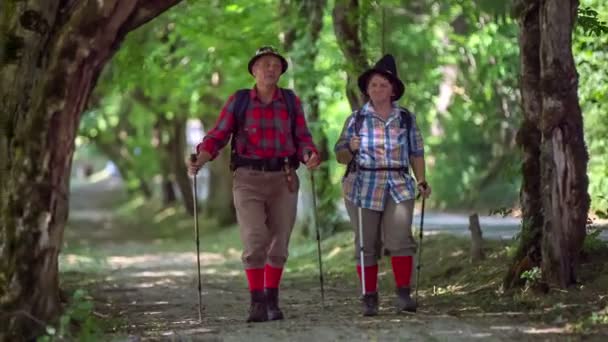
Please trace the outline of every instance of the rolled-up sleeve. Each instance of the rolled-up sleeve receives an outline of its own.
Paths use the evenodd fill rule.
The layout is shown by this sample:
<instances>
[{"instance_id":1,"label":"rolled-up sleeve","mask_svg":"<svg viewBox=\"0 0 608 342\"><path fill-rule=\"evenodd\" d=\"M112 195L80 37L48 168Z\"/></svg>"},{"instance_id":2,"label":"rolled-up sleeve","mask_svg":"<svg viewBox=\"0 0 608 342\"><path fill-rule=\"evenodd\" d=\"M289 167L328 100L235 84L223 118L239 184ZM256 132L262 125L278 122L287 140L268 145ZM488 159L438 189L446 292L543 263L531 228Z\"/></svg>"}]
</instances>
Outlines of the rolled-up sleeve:
<instances>
[{"instance_id":1,"label":"rolled-up sleeve","mask_svg":"<svg viewBox=\"0 0 608 342\"><path fill-rule=\"evenodd\" d=\"M304 156L308 155L311 153L319 154L318 150L313 141L312 136L308 127L300 99L296 95L296 115L295 132L295 136L297 140L296 147L297 145L297 154L302 162L304 161Z\"/></svg>"},{"instance_id":2,"label":"rolled-up sleeve","mask_svg":"<svg viewBox=\"0 0 608 342\"><path fill-rule=\"evenodd\" d=\"M351 114L345 121L344 125L339 137L334 147L334 153L336 153L343 150L348 149L349 144L350 140L355 134L354 123L354 119L355 115Z\"/></svg>"},{"instance_id":3,"label":"rolled-up sleeve","mask_svg":"<svg viewBox=\"0 0 608 342\"><path fill-rule=\"evenodd\" d=\"M409 133L409 150L408 152L410 156L420 157L424 156L424 143L423 138L416 122L416 116L413 114L411 114L412 125L412 129Z\"/></svg>"},{"instance_id":4,"label":"rolled-up sleeve","mask_svg":"<svg viewBox=\"0 0 608 342\"><path fill-rule=\"evenodd\" d=\"M212 156L212 160L218 156L219 152L228 142L233 131L234 119L233 109L235 96L232 94L226 102L213 128L206 134L201 143L197 145L197 152L203 150L207 152Z\"/></svg>"}]
</instances>

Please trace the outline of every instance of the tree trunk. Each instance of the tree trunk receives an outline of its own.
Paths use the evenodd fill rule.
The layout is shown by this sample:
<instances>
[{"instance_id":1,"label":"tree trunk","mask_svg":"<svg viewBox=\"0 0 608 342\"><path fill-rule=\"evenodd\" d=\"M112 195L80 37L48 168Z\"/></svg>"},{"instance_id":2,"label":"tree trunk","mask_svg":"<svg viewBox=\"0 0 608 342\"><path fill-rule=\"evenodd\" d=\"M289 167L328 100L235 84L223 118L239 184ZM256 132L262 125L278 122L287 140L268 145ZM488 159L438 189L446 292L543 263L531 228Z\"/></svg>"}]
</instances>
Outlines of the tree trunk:
<instances>
[{"instance_id":1,"label":"tree trunk","mask_svg":"<svg viewBox=\"0 0 608 342\"><path fill-rule=\"evenodd\" d=\"M232 183L232 175L229 170L230 152L230 147L228 144L213 162L205 164L209 171L209 176L205 183L208 189L208 196L204 204L203 214L207 217L211 217L215 219L218 225L222 227L232 225L236 223L236 213L233 202ZM206 108L205 112L219 112L224 104L223 100L211 94L208 94L200 99ZM206 115L201 119L205 128L213 127L217 117Z\"/></svg>"},{"instance_id":2,"label":"tree trunk","mask_svg":"<svg viewBox=\"0 0 608 342\"><path fill-rule=\"evenodd\" d=\"M520 191L520 201L522 209L522 224L519 245L516 254L503 283L505 288L512 288L516 286L521 286L525 283L520 277L523 272L541 265L541 241L543 220L540 186L540 146L541 142L540 121L541 110L540 61L539 51L540 41L540 0L530 1L522 11L519 17L520 35L519 39L521 71L520 89L522 100L522 110L524 118L517 136L517 141L522 150L523 155L522 172L522 183Z\"/></svg>"},{"instance_id":3,"label":"tree trunk","mask_svg":"<svg viewBox=\"0 0 608 342\"><path fill-rule=\"evenodd\" d=\"M565 287L575 284L578 259L586 233L586 223L590 200L587 190L588 186L587 165L589 158L584 139L582 115L577 94L578 88L578 77L572 52L572 35L578 8L578 0L556 0L554 1L542 1L541 16L540 76L542 91L542 112L541 129L542 133L541 162L541 178L544 218L542 248L542 270L544 278L549 284Z\"/></svg>"},{"instance_id":4,"label":"tree trunk","mask_svg":"<svg viewBox=\"0 0 608 342\"><path fill-rule=\"evenodd\" d=\"M63 236L63 230L68 214L69 178L76 134L81 114L102 68L115 51L126 34L180 1L179 0L151 1L138 0L69 2L56 0L29 0L25 1L12 1L3 7L3 17L0 36L4 38L0 76L0 111L6 119L2 126L0 145L3 174L0 180L0 311L4 314L0 322L0 340L18 341L32 339L59 313L58 264L57 259Z\"/></svg>"},{"instance_id":5,"label":"tree trunk","mask_svg":"<svg viewBox=\"0 0 608 342\"><path fill-rule=\"evenodd\" d=\"M471 232L471 251L470 255L471 259L471 262L475 263L485 259L485 255L483 251L483 239L482 232L479 221L479 217L477 213L475 213L469 216L469 229Z\"/></svg>"},{"instance_id":6,"label":"tree trunk","mask_svg":"<svg viewBox=\"0 0 608 342\"><path fill-rule=\"evenodd\" d=\"M188 176L186 165L186 143L185 128L186 124L185 119L177 117L170 120L171 137L167 145L167 151L169 156L172 174L179 189L182 196L182 200L186 210L190 215L194 215L194 207L192 188L191 182Z\"/></svg>"},{"instance_id":7,"label":"tree trunk","mask_svg":"<svg viewBox=\"0 0 608 342\"><path fill-rule=\"evenodd\" d=\"M205 216L214 218L220 227L231 225L236 223L236 213L233 202L232 181L232 174L229 170L230 152L229 146L226 146L220 153L216 159L212 162L207 164L209 168L208 197L205 203L204 210Z\"/></svg>"},{"instance_id":8,"label":"tree trunk","mask_svg":"<svg viewBox=\"0 0 608 342\"><path fill-rule=\"evenodd\" d=\"M164 172L163 171L162 175L161 186L162 196L161 201L163 208L168 207L174 204L177 200L176 194L174 190L174 184L169 174Z\"/></svg>"},{"instance_id":9,"label":"tree trunk","mask_svg":"<svg viewBox=\"0 0 608 342\"><path fill-rule=\"evenodd\" d=\"M171 174L171 163L169 160L171 152L170 150L166 148L167 144L165 141L164 135L166 134L168 122L165 118L163 113L157 113L152 110L152 111L157 117L152 130L152 145L157 152L159 167L161 175L161 201L163 208L173 205L176 201L176 194L174 190L174 181ZM138 91L133 94L137 101L149 109L153 109L154 107L148 98L144 96L142 92Z\"/></svg>"},{"instance_id":10,"label":"tree trunk","mask_svg":"<svg viewBox=\"0 0 608 342\"><path fill-rule=\"evenodd\" d=\"M523 217L521 240L516 257L505 279L505 287L511 287L522 283L519 278L522 272L540 264L544 282L561 287L567 287L575 283L579 255L583 245L590 200L587 192L588 182L587 172L588 154L585 144L581 112L577 96L578 79L572 52L572 33L579 3L571 0L547 1L519 2L522 13L520 17L522 65L522 96L525 118L517 140L524 150L523 179L521 194Z\"/></svg>"},{"instance_id":11,"label":"tree trunk","mask_svg":"<svg viewBox=\"0 0 608 342\"><path fill-rule=\"evenodd\" d=\"M334 30L338 44L344 56L347 75L347 85L346 94L353 111L363 105L365 100L358 87L357 82L358 76L369 67L366 55L362 47L360 35L360 9L358 0L336 0L332 14L334 26Z\"/></svg>"},{"instance_id":12,"label":"tree trunk","mask_svg":"<svg viewBox=\"0 0 608 342\"><path fill-rule=\"evenodd\" d=\"M318 55L318 42L320 33L323 26L322 22L326 1L300 1L292 2L290 7L283 1L280 8L287 38L284 43L286 51L290 53L296 42L300 51L294 51L292 59L293 63L295 88L302 101L305 113L322 161L328 161L330 157L328 138L323 129L319 105L319 97L316 91L321 75L315 75L315 61ZM331 182L329 163L322 163L316 174L316 197L321 198L335 198L334 186ZM336 201L321 201L322 205L318 208L319 220L325 233L332 232L336 217ZM304 232L310 236L314 236L315 230L307 221L303 225L312 229ZM313 212L309 212L306 216L311 218Z\"/></svg>"},{"instance_id":13,"label":"tree trunk","mask_svg":"<svg viewBox=\"0 0 608 342\"><path fill-rule=\"evenodd\" d=\"M146 199L150 199L152 196L152 191L146 179L142 178L137 172L133 172L134 168L132 165L132 156L126 156L121 151L122 149L120 141L106 142L99 139L93 139L92 139L99 150L115 164L123 180L126 181L129 179L137 179L137 187L127 186L126 189L129 194L132 195L139 191Z\"/></svg>"}]
</instances>

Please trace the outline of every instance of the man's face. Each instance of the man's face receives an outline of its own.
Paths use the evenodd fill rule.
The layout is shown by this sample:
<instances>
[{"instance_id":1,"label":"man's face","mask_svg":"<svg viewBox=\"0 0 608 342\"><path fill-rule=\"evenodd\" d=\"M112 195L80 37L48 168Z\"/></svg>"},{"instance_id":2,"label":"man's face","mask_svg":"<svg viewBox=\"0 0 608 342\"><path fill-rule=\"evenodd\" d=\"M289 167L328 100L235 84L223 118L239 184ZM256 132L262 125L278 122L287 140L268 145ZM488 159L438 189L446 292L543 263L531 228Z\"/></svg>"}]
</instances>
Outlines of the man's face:
<instances>
[{"instance_id":1,"label":"man's face","mask_svg":"<svg viewBox=\"0 0 608 342\"><path fill-rule=\"evenodd\" d=\"M278 57L270 55L266 55L261 57L257 59L252 68L252 72L256 80L256 84L267 85L276 85L281 75L282 67L281 61Z\"/></svg>"},{"instance_id":2,"label":"man's face","mask_svg":"<svg viewBox=\"0 0 608 342\"><path fill-rule=\"evenodd\" d=\"M369 96L373 102L378 102L391 101L391 97L394 96L393 86L391 82L387 78L382 75L375 73L377 74L372 75L368 82L367 91Z\"/></svg>"}]
</instances>

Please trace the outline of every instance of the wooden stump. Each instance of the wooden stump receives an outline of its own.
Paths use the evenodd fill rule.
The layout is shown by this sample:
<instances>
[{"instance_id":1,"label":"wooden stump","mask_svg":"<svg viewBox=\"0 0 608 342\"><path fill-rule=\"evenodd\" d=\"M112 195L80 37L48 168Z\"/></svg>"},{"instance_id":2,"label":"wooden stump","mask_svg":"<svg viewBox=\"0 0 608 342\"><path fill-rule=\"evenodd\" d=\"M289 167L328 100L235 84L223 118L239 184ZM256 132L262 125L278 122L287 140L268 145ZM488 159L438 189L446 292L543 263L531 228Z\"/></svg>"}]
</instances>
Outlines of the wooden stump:
<instances>
[{"instance_id":1,"label":"wooden stump","mask_svg":"<svg viewBox=\"0 0 608 342\"><path fill-rule=\"evenodd\" d=\"M480 226L478 214L475 213L469 216L469 229L471 232L471 262L477 262L485 258L483 251L483 241L481 228Z\"/></svg>"}]
</instances>

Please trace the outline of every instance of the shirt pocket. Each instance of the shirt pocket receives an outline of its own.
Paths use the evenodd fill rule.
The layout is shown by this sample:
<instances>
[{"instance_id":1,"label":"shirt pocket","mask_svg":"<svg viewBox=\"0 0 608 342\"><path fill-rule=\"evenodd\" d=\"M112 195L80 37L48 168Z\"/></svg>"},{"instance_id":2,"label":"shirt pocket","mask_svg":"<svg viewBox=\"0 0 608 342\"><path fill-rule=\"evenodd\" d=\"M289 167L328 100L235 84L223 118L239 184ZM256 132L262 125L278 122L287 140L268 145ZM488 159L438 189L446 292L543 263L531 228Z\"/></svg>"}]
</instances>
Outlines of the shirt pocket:
<instances>
[{"instance_id":1,"label":"shirt pocket","mask_svg":"<svg viewBox=\"0 0 608 342\"><path fill-rule=\"evenodd\" d=\"M262 130L260 126L258 125L250 125L244 129L247 140L250 144L256 145L256 146L260 144L262 135Z\"/></svg>"},{"instance_id":2,"label":"shirt pocket","mask_svg":"<svg viewBox=\"0 0 608 342\"><path fill-rule=\"evenodd\" d=\"M397 149L407 149L409 142L408 132L406 128L401 128L399 127L394 129L395 134L391 135L394 137L393 144Z\"/></svg>"}]
</instances>

